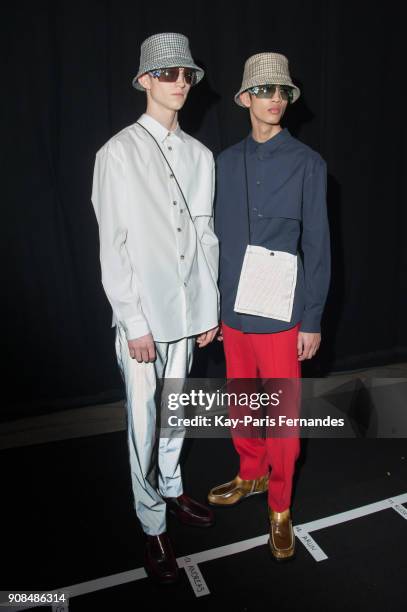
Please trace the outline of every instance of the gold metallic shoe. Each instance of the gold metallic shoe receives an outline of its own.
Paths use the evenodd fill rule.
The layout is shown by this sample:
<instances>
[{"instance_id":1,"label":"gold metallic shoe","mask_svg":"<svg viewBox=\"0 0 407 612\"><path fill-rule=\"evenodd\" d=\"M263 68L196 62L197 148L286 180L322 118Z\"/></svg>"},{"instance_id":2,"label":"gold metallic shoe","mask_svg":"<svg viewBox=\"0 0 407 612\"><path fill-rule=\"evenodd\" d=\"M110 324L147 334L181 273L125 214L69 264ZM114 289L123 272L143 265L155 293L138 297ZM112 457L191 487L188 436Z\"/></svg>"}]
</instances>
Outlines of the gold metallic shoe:
<instances>
[{"instance_id":1,"label":"gold metallic shoe","mask_svg":"<svg viewBox=\"0 0 407 612\"><path fill-rule=\"evenodd\" d=\"M235 505L247 497L257 494L266 492L268 489L268 474L255 480L243 480L238 475L231 481L215 487L211 489L208 495L208 500L209 504L219 506L231 506Z\"/></svg>"},{"instance_id":2,"label":"gold metallic shoe","mask_svg":"<svg viewBox=\"0 0 407 612\"><path fill-rule=\"evenodd\" d=\"M295 540L289 508L282 512L275 512L269 506L270 533L269 544L273 557L278 561L288 560L293 558L295 554Z\"/></svg>"}]
</instances>

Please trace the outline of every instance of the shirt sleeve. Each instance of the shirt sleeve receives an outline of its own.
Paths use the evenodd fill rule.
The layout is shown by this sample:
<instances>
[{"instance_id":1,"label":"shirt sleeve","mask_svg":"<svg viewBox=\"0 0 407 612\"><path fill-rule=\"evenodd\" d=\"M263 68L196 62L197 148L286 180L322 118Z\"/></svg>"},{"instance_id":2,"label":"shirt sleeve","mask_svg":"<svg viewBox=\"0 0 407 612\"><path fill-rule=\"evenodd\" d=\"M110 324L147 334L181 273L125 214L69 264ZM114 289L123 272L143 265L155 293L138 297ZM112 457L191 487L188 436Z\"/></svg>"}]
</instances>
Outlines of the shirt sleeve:
<instances>
[{"instance_id":1,"label":"shirt sleeve","mask_svg":"<svg viewBox=\"0 0 407 612\"><path fill-rule=\"evenodd\" d=\"M106 145L97 153L93 176L92 201L99 227L100 255L102 284L116 319L124 328L127 339L135 339L151 332L141 308L140 298L126 244L128 234L125 167L123 163L117 155L113 153L110 146Z\"/></svg>"},{"instance_id":2,"label":"shirt sleeve","mask_svg":"<svg viewBox=\"0 0 407 612\"><path fill-rule=\"evenodd\" d=\"M214 225L213 212L215 188L215 164L212 156L212 164L211 179L212 183L211 194L211 215L207 215L197 216L195 219L195 226L205 254L206 260L211 272L215 284L217 284L218 277L219 255L219 244L218 239L214 232Z\"/></svg>"},{"instance_id":3,"label":"shirt sleeve","mask_svg":"<svg viewBox=\"0 0 407 612\"><path fill-rule=\"evenodd\" d=\"M305 284L305 307L300 330L306 332L320 332L321 319L329 288L331 267L330 239L326 200L327 182L327 169L326 162L319 156L310 163L307 169L303 185L303 218L301 245L303 253Z\"/></svg>"}]
</instances>

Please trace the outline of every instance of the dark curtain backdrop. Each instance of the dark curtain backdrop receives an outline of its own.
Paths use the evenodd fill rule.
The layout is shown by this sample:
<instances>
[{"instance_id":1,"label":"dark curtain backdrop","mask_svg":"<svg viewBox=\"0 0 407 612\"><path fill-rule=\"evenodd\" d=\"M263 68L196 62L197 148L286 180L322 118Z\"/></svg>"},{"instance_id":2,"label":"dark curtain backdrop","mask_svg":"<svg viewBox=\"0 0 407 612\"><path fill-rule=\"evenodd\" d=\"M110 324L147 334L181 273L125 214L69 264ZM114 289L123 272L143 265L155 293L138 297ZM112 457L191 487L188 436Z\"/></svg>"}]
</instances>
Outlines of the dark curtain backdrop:
<instances>
[{"instance_id":1,"label":"dark curtain backdrop","mask_svg":"<svg viewBox=\"0 0 407 612\"><path fill-rule=\"evenodd\" d=\"M95 152L114 133L134 122L144 110L145 97L130 86L138 67L140 42L152 33L174 30L189 35L194 59L206 68L206 79L192 92L180 117L181 126L202 141L215 153L243 138L249 130L247 113L234 104L233 95L240 86L244 60L253 53L269 50L288 55L292 75L302 90L302 98L285 114L284 123L293 134L320 152L327 162L329 174L328 199L333 255L332 283L323 323L323 343L318 357L306 366L305 373L312 376L407 358L406 209L405 99L402 93L405 76L405 43L404 20L396 2L379 3L318 1L258 2L133 2L87 0L83 1L19 2L2 5L2 111L3 259L3 397L0 419L121 398L123 392L114 354L114 331L110 328L111 314L100 280L97 225L90 199ZM196 356L194 375L222 376L225 372L220 343Z\"/></svg>"}]
</instances>

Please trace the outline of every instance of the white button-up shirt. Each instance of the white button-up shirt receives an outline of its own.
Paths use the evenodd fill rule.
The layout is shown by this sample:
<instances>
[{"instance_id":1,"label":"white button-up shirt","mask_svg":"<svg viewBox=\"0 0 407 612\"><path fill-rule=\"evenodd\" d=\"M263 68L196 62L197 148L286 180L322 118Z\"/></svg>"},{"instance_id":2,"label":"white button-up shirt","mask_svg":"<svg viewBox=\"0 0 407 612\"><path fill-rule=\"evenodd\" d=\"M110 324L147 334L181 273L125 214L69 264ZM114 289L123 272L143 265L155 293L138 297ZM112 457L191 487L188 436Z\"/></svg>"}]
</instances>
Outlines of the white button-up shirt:
<instances>
[{"instance_id":1,"label":"white button-up shirt","mask_svg":"<svg viewBox=\"0 0 407 612\"><path fill-rule=\"evenodd\" d=\"M213 228L214 164L212 153L201 143L181 130L179 126L172 133L150 116L145 113L137 120L153 134L173 169L172 173L151 136L140 126L135 123L127 127L114 136L97 152L93 178L92 201L99 227L101 272L103 286L113 311L112 327L119 322L125 329L127 339L134 339L150 333L156 341L167 342L195 335L213 328L218 324L219 296L217 285L219 247ZM184 201L176 182L176 176L188 205Z\"/></svg>"}]
</instances>

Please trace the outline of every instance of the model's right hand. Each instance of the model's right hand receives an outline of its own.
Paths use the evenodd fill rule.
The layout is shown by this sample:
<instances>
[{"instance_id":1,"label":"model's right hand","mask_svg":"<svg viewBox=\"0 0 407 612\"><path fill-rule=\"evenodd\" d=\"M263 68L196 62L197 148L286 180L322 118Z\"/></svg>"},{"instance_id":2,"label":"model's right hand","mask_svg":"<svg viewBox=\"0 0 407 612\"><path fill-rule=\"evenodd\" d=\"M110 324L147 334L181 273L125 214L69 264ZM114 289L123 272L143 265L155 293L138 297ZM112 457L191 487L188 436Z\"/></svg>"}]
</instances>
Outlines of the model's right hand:
<instances>
[{"instance_id":1,"label":"model's right hand","mask_svg":"<svg viewBox=\"0 0 407 612\"><path fill-rule=\"evenodd\" d=\"M154 340L151 334L147 334L139 338L128 341L129 352L132 359L136 359L139 363L143 362L147 363L152 362L156 359L156 354Z\"/></svg>"}]
</instances>

